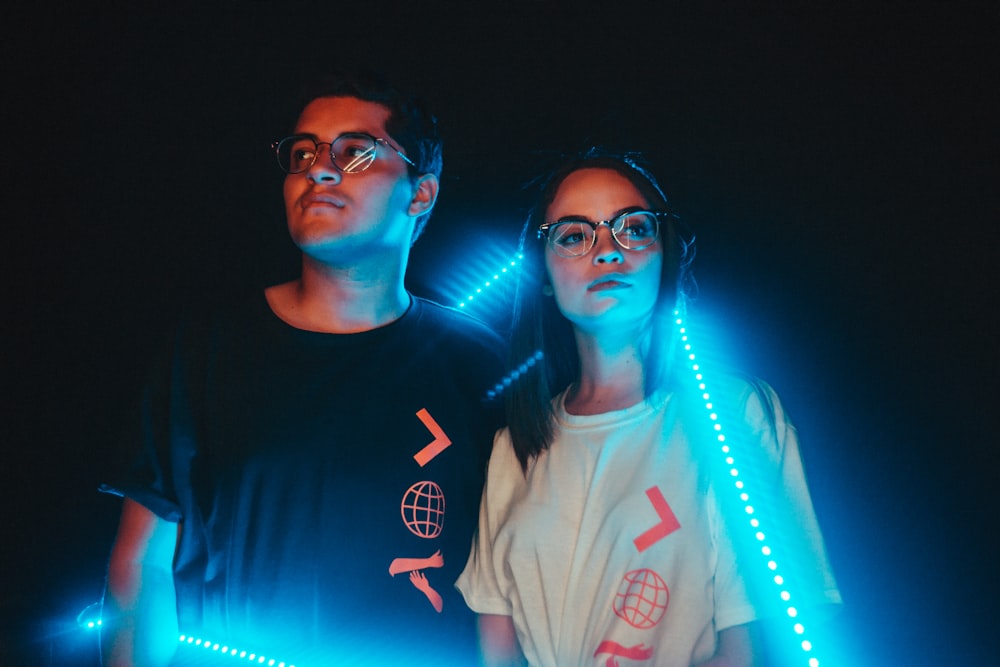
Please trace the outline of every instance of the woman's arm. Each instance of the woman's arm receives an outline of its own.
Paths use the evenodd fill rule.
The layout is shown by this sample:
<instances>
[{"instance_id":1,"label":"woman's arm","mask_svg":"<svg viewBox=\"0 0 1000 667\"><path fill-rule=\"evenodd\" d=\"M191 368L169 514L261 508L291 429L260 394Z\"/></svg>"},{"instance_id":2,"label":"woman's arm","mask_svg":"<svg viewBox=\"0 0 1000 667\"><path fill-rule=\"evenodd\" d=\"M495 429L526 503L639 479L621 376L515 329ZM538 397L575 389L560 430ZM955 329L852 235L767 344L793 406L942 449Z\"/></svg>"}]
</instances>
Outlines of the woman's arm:
<instances>
[{"instance_id":1,"label":"woman's arm","mask_svg":"<svg viewBox=\"0 0 1000 667\"><path fill-rule=\"evenodd\" d=\"M511 616L481 614L478 618L479 639L481 656L484 667L521 667L527 665L519 644Z\"/></svg>"}]
</instances>

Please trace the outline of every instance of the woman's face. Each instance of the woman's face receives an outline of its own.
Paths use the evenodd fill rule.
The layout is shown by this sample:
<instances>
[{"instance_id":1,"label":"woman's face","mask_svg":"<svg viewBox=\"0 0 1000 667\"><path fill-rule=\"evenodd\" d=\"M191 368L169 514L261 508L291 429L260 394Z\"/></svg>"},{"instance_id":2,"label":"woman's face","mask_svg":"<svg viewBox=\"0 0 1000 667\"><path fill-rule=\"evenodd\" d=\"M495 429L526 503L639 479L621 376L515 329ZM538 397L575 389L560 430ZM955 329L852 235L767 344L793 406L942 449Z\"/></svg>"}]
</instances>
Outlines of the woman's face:
<instances>
[{"instance_id":1,"label":"woman's face","mask_svg":"<svg viewBox=\"0 0 1000 667\"><path fill-rule=\"evenodd\" d=\"M587 254L569 258L558 255L546 244L545 265L559 311L578 329L595 332L608 326L643 325L657 304L663 258L661 239L643 250L626 250L613 239L609 225L599 225L593 246ZM569 217L586 219L593 222L610 220L628 208L649 208L649 203L629 180L614 170L599 168L585 168L572 173L563 180L546 212L546 222Z\"/></svg>"}]
</instances>

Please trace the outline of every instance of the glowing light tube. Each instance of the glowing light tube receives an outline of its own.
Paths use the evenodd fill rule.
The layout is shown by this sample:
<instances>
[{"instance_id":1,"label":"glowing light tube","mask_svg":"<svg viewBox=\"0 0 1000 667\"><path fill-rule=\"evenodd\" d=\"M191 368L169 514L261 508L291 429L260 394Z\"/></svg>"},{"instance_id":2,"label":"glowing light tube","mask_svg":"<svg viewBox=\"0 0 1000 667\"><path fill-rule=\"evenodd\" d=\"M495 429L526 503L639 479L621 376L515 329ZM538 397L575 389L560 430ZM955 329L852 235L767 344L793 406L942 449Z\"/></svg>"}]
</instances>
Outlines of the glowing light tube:
<instances>
[{"instance_id":1,"label":"glowing light tube","mask_svg":"<svg viewBox=\"0 0 1000 667\"><path fill-rule=\"evenodd\" d=\"M733 495L742 506L750 529L764 557L769 577L774 584L776 594L780 599L788 617L793 621L791 628L797 642L805 656L809 667L820 667L820 661L813 653L813 643L807 638L805 626L799 618L800 613L794 604L781 569L778 557L768 542L764 523L757 513L751 501L751 491L738 466L738 452L727 442L724 426L720 422L702 369L690 342L687 329L679 311L674 310L675 322L687 365L699 389L715 433L720 453L728 469L733 482Z\"/></svg>"},{"instance_id":2,"label":"glowing light tube","mask_svg":"<svg viewBox=\"0 0 1000 667\"><path fill-rule=\"evenodd\" d=\"M181 634L179 640L180 644L217 653L222 661L222 657L228 657L232 661L263 665L267 667L296 667L295 664L267 656L239 647L231 646L193 635Z\"/></svg>"}]
</instances>

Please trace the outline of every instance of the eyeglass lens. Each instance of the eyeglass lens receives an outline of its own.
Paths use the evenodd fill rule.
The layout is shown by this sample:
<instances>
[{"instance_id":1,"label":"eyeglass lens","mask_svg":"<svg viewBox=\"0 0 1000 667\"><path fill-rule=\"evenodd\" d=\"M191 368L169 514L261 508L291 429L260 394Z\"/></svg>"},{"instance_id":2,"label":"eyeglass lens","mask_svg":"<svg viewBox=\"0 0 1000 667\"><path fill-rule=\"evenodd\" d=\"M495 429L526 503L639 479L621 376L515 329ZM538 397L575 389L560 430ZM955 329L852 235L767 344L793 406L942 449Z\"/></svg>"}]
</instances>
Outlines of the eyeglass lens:
<instances>
[{"instance_id":1,"label":"eyeglass lens","mask_svg":"<svg viewBox=\"0 0 1000 667\"><path fill-rule=\"evenodd\" d=\"M633 250L640 250L653 244L658 236L658 222L654 213L641 211L623 214L608 223L615 241L623 248ZM595 243L597 228L601 223L595 224L588 221L566 221L557 223L548 228L548 236L549 242L556 253L566 257L573 257L583 255L590 251Z\"/></svg>"},{"instance_id":2,"label":"eyeglass lens","mask_svg":"<svg viewBox=\"0 0 1000 667\"><path fill-rule=\"evenodd\" d=\"M362 134L345 134L336 138L330 146L333 162L337 169L346 173L354 173L366 170L374 161L376 157L377 142L375 138ZM310 168L318 158L320 146L327 145L322 142L318 144L313 138L305 136L293 136L282 140L278 145L276 151L278 162L282 169L289 173L301 173Z\"/></svg>"}]
</instances>

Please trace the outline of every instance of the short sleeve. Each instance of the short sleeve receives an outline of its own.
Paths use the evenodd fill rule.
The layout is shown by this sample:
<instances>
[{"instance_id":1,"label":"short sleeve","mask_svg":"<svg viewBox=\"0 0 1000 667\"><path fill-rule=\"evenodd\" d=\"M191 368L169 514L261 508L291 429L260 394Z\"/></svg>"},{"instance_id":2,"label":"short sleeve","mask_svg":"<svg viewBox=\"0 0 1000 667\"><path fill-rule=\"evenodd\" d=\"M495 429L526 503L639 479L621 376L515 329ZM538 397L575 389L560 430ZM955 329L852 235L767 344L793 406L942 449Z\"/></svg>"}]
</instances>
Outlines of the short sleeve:
<instances>
[{"instance_id":1,"label":"short sleeve","mask_svg":"<svg viewBox=\"0 0 1000 667\"><path fill-rule=\"evenodd\" d=\"M182 348L182 334L186 327L181 326L169 336L154 359L139 397L127 419L124 435L128 449L133 453L125 471L111 482L99 486L100 491L134 500L165 520L176 522L183 521L183 513L175 485L177 474L193 456L194 439L193 435L194 421L190 407L191 398L183 388L191 374L179 352Z\"/></svg>"},{"instance_id":2,"label":"short sleeve","mask_svg":"<svg viewBox=\"0 0 1000 667\"><path fill-rule=\"evenodd\" d=\"M504 429L496 434L488 468L487 480L483 491L477 530L466 566L455 584L471 610L481 614L512 615L512 604L505 592L511 584L510 578L505 575L505 557L495 548L497 534L506 521L514 497L518 488L524 486L524 476L514 452L508 430Z\"/></svg>"},{"instance_id":3,"label":"short sleeve","mask_svg":"<svg viewBox=\"0 0 1000 667\"><path fill-rule=\"evenodd\" d=\"M709 511L713 518L713 532L712 537L717 555L717 564L714 581L714 621L717 631L751 622L757 619L760 613L750 599L747 588L744 569L748 563L738 557L731 538L730 529L720 515L717 501L713 493L709 493L707 500Z\"/></svg>"},{"instance_id":4,"label":"short sleeve","mask_svg":"<svg viewBox=\"0 0 1000 667\"><path fill-rule=\"evenodd\" d=\"M751 590L762 608L769 608L769 614L783 613L771 569L772 561L782 576L783 588L790 591L801 608L841 604L841 598L830 564L808 487L796 429L787 416L775 391L763 381L754 380L742 384L736 405L740 411L734 432L734 450L745 473L746 487L758 526L751 527L746 516L732 519L739 524L733 538L742 545L740 551L753 573ZM762 555L762 545L767 545L769 554ZM765 537L762 542L757 536L758 531Z\"/></svg>"}]
</instances>

